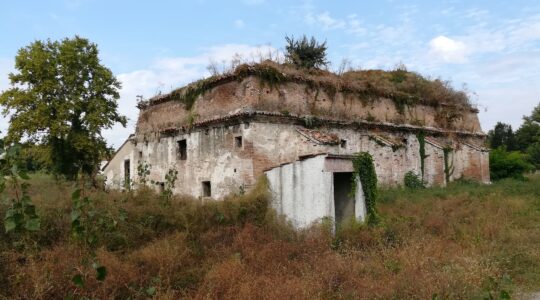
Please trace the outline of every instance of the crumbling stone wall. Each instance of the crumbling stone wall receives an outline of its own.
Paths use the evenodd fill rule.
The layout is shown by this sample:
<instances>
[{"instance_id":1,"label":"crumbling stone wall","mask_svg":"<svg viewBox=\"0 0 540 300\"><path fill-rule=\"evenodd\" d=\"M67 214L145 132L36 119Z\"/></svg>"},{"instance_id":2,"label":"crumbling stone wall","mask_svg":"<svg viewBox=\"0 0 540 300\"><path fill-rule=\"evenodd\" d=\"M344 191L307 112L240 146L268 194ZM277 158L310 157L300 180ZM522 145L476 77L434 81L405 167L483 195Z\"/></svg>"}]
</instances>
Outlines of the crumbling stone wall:
<instances>
[{"instance_id":1,"label":"crumbling stone wall","mask_svg":"<svg viewBox=\"0 0 540 300\"><path fill-rule=\"evenodd\" d=\"M244 189L248 189L264 171L283 164L295 161L300 157L323 153L350 155L364 151L371 153L374 159L379 182L383 185L401 185L405 172L412 171L420 175L420 165L419 144L417 136L414 132L398 131L386 131L343 127L321 126L318 131L337 136L341 142L337 144L320 144L297 132L300 125L252 120L239 123L233 122L196 127L181 133L163 134L157 135L147 141L139 139L135 145L134 152L142 153L138 161L144 161L152 165L150 179L158 182L163 181L168 168L176 168L179 172L175 193L202 196L202 181L210 181L212 186L212 196L220 198L230 193L237 193ZM456 149L453 158L454 171L451 178L469 177L484 182L490 181L483 169L487 167L487 157L471 147L463 145ZM444 156L442 148L426 143L426 153L424 178L429 185L445 185ZM180 160L178 156L178 140L187 140L187 160ZM376 140L379 135L396 142L394 144L384 144ZM243 143L240 147L236 144L235 137L241 137Z\"/></svg>"},{"instance_id":2,"label":"crumbling stone wall","mask_svg":"<svg viewBox=\"0 0 540 300\"><path fill-rule=\"evenodd\" d=\"M417 135L422 131L426 136L423 179L430 185L443 185L449 180L465 177L489 183L488 154L482 147L485 138L474 109L454 106L442 103L397 107L394 101L384 98L359 98L359 94L331 93L327 90L296 82L285 82L273 87L265 86L256 76L249 76L237 81L223 81L196 97L192 105L173 100L157 101L142 105L135 134L132 164L135 168L140 161L151 165L150 181L163 182L168 169L173 168L179 171L175 192L195 196L204 196L202 182L211 182L211 196L219 198L231 193L237 193L249 188L264 171L297 160L301 157L324 153L350 155L363 151L368 152L373 156L379 183L386 185L402 185L405 173L409 171L421 174L420 142ZM306 126L320 133L319 137L332 137L336 141L317 140L317 133L313 138L309 137L309 130L302 134L297 130ZM179 159L179 140L185 140L187 147L187 160ZM445 157L452 167L450 173L445 166ZM241 146L235 140L241 136Z\"/></svg>"},{"instance_id":3,"label":"crumbling stone wall","mask_svg":"<svg viewBox=\"0 0 540 300\"><path fill-rule=\"evenodd\" d=\"M330 96L322 89L311 88L303 84L293 83L285 83L275 87L264 87L255 76L250 76L240 82L232 81L218 86L199 96L191 108L186 110L185 105L174 100L147 106L141 110L137 126L137 135L149 134L166 129L184 126L188 127L195 123L214 118L222 117L243 111L263 111L280 113L284 115L309 116L314 116L343 121L354 121L363 120L378 123L407 124L425 127L453 130L475 133L482 133L477 115L477 111L473 109L463 109L444 104L436 106L423 105L405 106L403 112L399 111L393 101L385 98L371 99L363 99L349 94L339 93Z\"/></svg>"}]
</instances>

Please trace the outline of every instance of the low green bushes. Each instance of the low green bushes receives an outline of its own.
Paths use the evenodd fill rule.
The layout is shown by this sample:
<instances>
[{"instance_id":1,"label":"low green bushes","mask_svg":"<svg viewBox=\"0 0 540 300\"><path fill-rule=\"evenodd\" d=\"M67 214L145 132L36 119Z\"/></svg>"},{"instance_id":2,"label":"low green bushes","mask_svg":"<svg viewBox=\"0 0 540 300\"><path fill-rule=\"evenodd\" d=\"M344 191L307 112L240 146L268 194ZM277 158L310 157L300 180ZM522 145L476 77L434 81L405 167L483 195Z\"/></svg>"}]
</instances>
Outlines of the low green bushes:
<instances>
[{"instance_id":1,"label":"low green bushes","mask_svg":"<svg viewBox=\"0 0 540 300\"><path fill-rule=\"evenodd\" d=\"M524 179L523 175L525 172L533 170L535 167L528 163L525 155L517 151L507 151L503 148L498 148L491 151L489 156L490 162L490 174L491 180L499 180L505 178Z\"/></svg>"}]
</instances>

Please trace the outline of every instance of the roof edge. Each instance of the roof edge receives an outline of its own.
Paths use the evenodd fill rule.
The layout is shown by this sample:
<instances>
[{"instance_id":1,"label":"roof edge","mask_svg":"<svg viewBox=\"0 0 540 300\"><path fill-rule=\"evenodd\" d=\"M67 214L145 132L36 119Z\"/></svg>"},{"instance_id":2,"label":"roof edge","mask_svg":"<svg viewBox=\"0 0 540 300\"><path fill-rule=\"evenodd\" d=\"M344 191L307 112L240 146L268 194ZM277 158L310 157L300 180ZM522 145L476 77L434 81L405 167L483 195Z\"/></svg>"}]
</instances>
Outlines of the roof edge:
<instances>
[{"instance_id":1,"label":"roof edge","mask_svg":"<svg viewBox=\"0 0 540 300\"><path fill-rule=\"evenodd\" d=\"M161 134L174 133L180 131L190 131L196 128L206 127L221 123L229 122L238 119L244 119L251 120L258 117L267 119L267 121L272 119L287 120L300 125L304 124L306 117L312 117L310 116L301 116L293 114L283 114L278 112L260 111L242 111L237 113L221 117L212 118L193 123L192 125L182 125L177 127L165 128L159 131ZM413 131L415 132L424 131L437 134L452 134L482 137L488 136L483 132L474 132L458 130L449 130L440 128L425 126L427 127L408 124L397 124L386 122L372 122L364 120L348 121L312 116L322 123L338 126L348 126L375 127L389 129L395 129L405 131Z\"/></svg>"}]
</instances>

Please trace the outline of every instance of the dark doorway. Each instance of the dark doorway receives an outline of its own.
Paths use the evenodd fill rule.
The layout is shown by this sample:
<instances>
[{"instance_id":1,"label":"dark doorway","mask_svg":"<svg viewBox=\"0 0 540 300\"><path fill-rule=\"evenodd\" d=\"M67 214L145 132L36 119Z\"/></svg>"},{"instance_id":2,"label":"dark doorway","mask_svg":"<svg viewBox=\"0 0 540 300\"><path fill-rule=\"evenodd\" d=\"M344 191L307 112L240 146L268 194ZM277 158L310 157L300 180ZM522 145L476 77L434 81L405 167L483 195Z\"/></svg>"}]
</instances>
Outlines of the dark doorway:
<instances>
[{"instance_id":1,"label":"dark doorway","mask_svg":"<svg viewBox=\"0 0 540 300\"><path fill-rule=\"evenodd\" d=\"M333 178L334 182L334 197L335 215L335 219L336 225L340 224L344 221L355 217L355 200L353 195L351 195L352 183L352 179L353 173L347 173L335 173Z\"/></svg>"},{"instance_id":2,"label":"dark doorway","mask_svg":"<svg viewBox=\"0 0 540 300\"><path fill-rule=\"evenodd\" d=\"M235 147L238 148L242 148L242 136L238 136L234 138L235 143Z\"/></svg>"},{"instance_id":3,"label":"dark doorway","mask_svg":"<svg viewBox=\"0 0 540 300\"><path fill-rule=\"evenodd\" d=\"M187 141L184 139L185 140L181 140L177 141L178 147L178 156L179 160L187 160Z\"/></svg>"},{"instance_id":4,"label":"dark doorway","mask_svg":"<svg viewBox=\"0 0 540 300\"><path fill-rule=\"evenodd\" d=\"M211 182L209 181L204 181L202 182L203 192L203 197L211 197Z\"/></svg>"},{"instance_id":5,"label":"dark doorway","mask_svg":"<svg viewBox=\"0 0 540 300\"><path fill-rule=\"evenodd\" d=\"M124 187L127 189L131 188L130 187L130 160L128 159L124 161Z\"/></svg>"}]
</instances>

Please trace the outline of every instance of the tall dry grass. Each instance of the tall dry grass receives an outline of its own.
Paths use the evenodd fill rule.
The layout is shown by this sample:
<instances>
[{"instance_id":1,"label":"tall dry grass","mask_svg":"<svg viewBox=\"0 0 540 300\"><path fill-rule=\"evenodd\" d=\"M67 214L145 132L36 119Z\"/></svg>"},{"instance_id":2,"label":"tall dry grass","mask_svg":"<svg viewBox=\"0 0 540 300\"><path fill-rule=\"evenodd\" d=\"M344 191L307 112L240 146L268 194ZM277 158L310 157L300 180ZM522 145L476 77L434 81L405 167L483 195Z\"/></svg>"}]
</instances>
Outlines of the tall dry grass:
<instances>
[{"instance_id":1,"label":"tall dry grass","mask_svg":"<svg viewBox=\"0 0 540 300\"><path fill-rule=\"evenodd\" d=\"M394 189L382 191L379 207L384 222L379 226L370 228L354 222L343 225L334 236L326 223L316 224L307 230L295 231L269 209L264 182L248 195L232 197L221 202L200 203L196 200L177 198L167 205L150 191L133 194L93 191L90 195L98 213L116 222L116 226L99 232L96 249L88 249L70 238L70 193L73 187L63 182L55 182L45 176L35 176L32 181L32 197L39 208L44 228L26 239L31 244L21 245L20 238L0 233L0 298L37 299L51 299L73 297L136 299L154 297L160 299L192 298L197 299L423 299L429 298L452 299L498 297L507 292L517 294L540 289L540 176L525 182L504 181L488 186L459 182L445 189L437 188L414 191ZM104 281L98 281L91 265L92 258L107 267L108 275ZM86 284L79 288L71 281L74 274L82 274ZM5 206L1 206L0 213L4 213Z\"/></svg>"}]
</instances>

